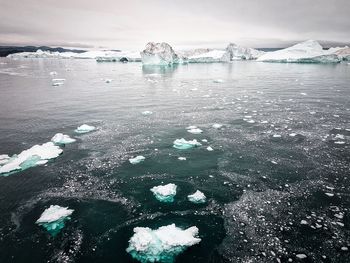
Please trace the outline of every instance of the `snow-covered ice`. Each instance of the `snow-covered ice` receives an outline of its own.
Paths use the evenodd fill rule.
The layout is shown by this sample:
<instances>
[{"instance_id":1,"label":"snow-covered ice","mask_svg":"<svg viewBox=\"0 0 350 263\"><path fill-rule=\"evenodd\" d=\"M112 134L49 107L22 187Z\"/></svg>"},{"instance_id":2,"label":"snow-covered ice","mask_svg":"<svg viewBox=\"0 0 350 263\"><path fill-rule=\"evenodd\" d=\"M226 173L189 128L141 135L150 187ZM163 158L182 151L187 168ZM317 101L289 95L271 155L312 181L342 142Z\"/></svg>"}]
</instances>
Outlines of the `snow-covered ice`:
<instances>
[{"instance_id":1,"label":"snow-covered ice","mask_svg":"<svg viewBox=\"0 0 350 263\"><path fill-rule=\"evenodd\" d=\"M132 164L137 164L142 162L146 159L145 158L144 156L137 156L133 158L128 159L130 160L128 161Z\"/></svg>"},{"instance_id":2,"label":"snow-covered ice","mask_svg":"<svg viewBox=\"0 0 350 263\"><path fill-rule=\"evenodd\" d=\"M175 184L171 183L164 185L155 186L149 190L153 193L157 200L161 201L162 202L173 202L174 200L174 196L176 195L176 191L177 187Z\"/></svg>"},{"instance_id":3,"label":"snow-covered ice","mask_svg":"<svg viewBox=\"0 0 350 263\"><path fill-rule=\"evenodd\" d=\"M75 130L76 133L87 133L92 131L96 129L95 127L90 125L84 124L78 127Z\"/></svg>"},{"instance_id":4,"label":"snow-covered ice","mask_svg":"<svg viewBox=\"0 0 350 263\"><path fill-rule=\"evenodd\" d=\"M141 53L141 56L143 65L171 65L178 62L178 57L170 45L166 43L159 43L149 42Z\"/></svg>"},{"instance_id":5,"label":"snow-covered ice","mask_svg":"<svg viewBox=\"0 0 350 263\"><path fill-rule=\"evenodd\" d=\"M56 144L67 144L75 142L76 140L67 135L65 135L61 133L58 133L54 135L51 140L53 142Z\"/></svg>"},{"instance_id":6,"label":"snow-covered ice","mask_svg":"<svg viewBox=\"0 0 350 263\"><path fill-rule=\"evenodd\" d=\"M194 203L205 203L206 201L206 197L203 192L202 192L198 190L196 192L192 194L187 196L189 201L193 202Z\"/></svg>"},{"instance_id":7,"label":"snow-covered ice","mask_svg":"<svg viewBox=\"0 0 350 263\"><path fill-rule=\"evenodd\" d=\"M297 63L336 63L340 62L339 57L335 54L331 53L330 51L324 50L322 46L316 41L312 40L307 41L303 42L284 49L271 52L267 52L259 57L256 61L269 62L282 62L286 63L290 62Z\"/></svg>"},{"instance_id":8,"label":"snow-covered ice","mask_svg":"<svg viewBox=\"0 0 350 263\"><path fill-rule=\"evenodd\" d=\"M52 142L48 142L41 145L35 145L29 149L23 151L17 155L16 154L9 158L3 160L7 160L0 168L0 174L8 173L19 170L23 170L35 166L45 164L51 159L58 157L64 150L61 149Z\"/></svg>"},{"instance_id":9,"label":"snow-covered ice","mask_svg":"<svg viewBox=\"0 0 350 263\"><path fill-rule=\"evenodd\" d=\"M200 144L196 139L190 140L188 140L188 141L183 138L179 139L176 139L173 143L173 147L177 149L183 150L188 149L199 146L201 146L201 142Z\"/></svg>"},{"instance_id":10,"label":"snow-covered ice","mask_svg":"<svg viewBox=\"0 0 350 263\"><path fill-rule=\"evenodd\" d=\"M130 239L128 248L126 250L133 258L143 263L150 262L174 262L175 257L189 247L201 242L201 240L198 236L199 231L197 227L193 226L186 229L182 229L173 224L160 227L157 229L153 230L147 227L137 227L133 228L134 234Z\"/></svg>"},{"instance_id":11,"label":"snow-covered ice","mask_svg":"<svg viewBox=\"0 0 350 263\"><path fill-rule=\"evenodd\" d=\"M48 232L54 236L59 233L59 232L65 225L65 221L70 219L70 215L75 211L72 209L68 209L67 207L63 207L56 205L51 205L50 207L45 210L44 211L36 222L39 225L43 226Z\"/></svg>"}]
</instances>

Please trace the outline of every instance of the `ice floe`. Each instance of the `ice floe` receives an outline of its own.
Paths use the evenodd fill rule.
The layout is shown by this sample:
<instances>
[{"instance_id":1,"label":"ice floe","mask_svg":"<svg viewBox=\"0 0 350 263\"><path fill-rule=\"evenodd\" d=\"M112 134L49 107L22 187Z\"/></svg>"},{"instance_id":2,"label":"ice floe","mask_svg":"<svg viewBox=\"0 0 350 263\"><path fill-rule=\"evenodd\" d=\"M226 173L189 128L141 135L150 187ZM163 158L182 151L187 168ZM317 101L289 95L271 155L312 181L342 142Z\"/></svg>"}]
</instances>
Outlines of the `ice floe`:
<instances>
[{"instance_id":1,"label":"ice floe","mask_svg":"<svg viewBox=\"0 0 350 263\"><path fill-rule=\"evenodd\" d=\"M331 53L330 51L324 50L322 46L316 41L312 40L307 41L303 42L290 47L272 52L268 52L260 56L256 61L269 62L278 62L289 63L287 62L296 63L336 63L340 62L339 57L335 54Z\"/></svg>"},{"instance_id":2,"label":"ice floe","mask_svg":"<svg viewBox=\"0 0 350 263\"><path fill-rule=\"evenodd\" d=\"M50 234L54 236L58 234L60 231L65 225L65 221L70 219L71 214L75 211L72 209L68 209L67 207L63 207L56 205L51 205L50 207L45 210L44 211L36 222L39 225L44 227Z\"/></svg>"},{"instance_id":3,"label":"ice floe","mask_svg":"<svg viewBox=\"0 0 350 263\"><path fill-rule=\"evenodd\" d=\"M176 139L173 143L173 147L177 149L183 150L192 148L203 145L196 140L197 139L189 140L188 141L183 138L180 139Z\"/></svg>"},{"instance_id":4,"label":"ice floe","mask_svg":"<svg viewBox=\"0 0 350 263\"><path fill-rule=\"evenodd\" d=\"M187 128L187 132L194 134L201 134L203 131L195 126L190 126L188 127Z\"/></svg>"},{"instance_id":5,"label":"ice floe","mask_svg":"<svg viewBox=\"0 0 350 263\"><path fill-rule=\"evenodd\" d=\"M3 162L2 166L0 166L0 174L4 174L25 169L39 165L45 164L51 159L58 157L64 150L61 149L52 142L48 142L41 145L35 145L29 149L23 151L17 155L16 154L9 158L4 158L1 160L7 160L7 162Z\"/></svg>"},{"instance_id":6,"label":"ice floe","mask_svg":"<svg viewBox=\"0 0 350 263\"><path fill-rule=\"evenodd\" d=\"M145 159L145 157L140 155L141 156L137 156L133 158L130 158L129 161L131 164L137 164L143 162Z\"/></svg>"},{"instance_id":7,"label":"ice floe","mask_svg":"<svg viewBox=\"0 0 350 263\"><path fill-rule=\"evenodd\" d=\"M133 229L134 235L130 238L128 247L126 250L133 258L143 263L150 262L174 262L176 256L184 251L189 247L201 242L201 240L198 236L199 231L197 227L193 226L186 229L182 229L173 224L165 226L163 226L153 230L147 227L137 227Z\"/></svg>"},{"instance_id":8,"label":"ice floe","mask_svg":"<svg viewBox=\"0 0 350 263\"><path fill-rule=\"evenodd\" d=\"M183 161L187 160L186 157L178 157L178 160Z\"/></svg>"},{"instance_id":9,"label":"ice floe","mask_svg":"<svg viewBox=\"0 0 350 263\"><path fill-rule=\"evenodd\" d=\"M176 193L177 186L175 184L171 183L164 185L155 186L149 190L153 193L157 200L161 201L162 202L173 202L175 197Z\"/></svg>"},{"instance_id":10,"label":"ice floe","mask_svg":"<svg viewBox=\"0 0 350 263\"><path fill-rule=\"evenodd\" d=\"M159 43L149 42L141 53L141 56L143 65L171 65L178 62L178 57L170 45L166 43Z\"/></svg>"},{"instance_id":11,"label":"ice floe","mask_svg":"<svg viewBox=\"0 0 350 263\"><path fill-rule=\"evenodd\" d=\"M220 129L224 126L221 124L216 123L211 126L216 129Z\"/></svg>"},{"instance_id":12,"label":"ice floe","mask_svg":"<svg viewBox=\"0 0 350 263\"><path fill-rule=\"evenodd\" d=\"M54 135L51 140L53 142L56 144L69 144L75 142L76 140L67 135L61 134L63 133L58 133Z\"/></svg>"},{"instance_id":13,"label":"ice floe","mask_svg":"<svg viewBox=\"0 0 350 263\"><path fill-rule=\"evenodd\" d=\"M151 115L154 113L151 111L145 110L147 111L143 111L142 114L143 115L148 116L146 115Z\"/></svg>"},{"instance_id":14,"label":"ice floe","mask_svg":"<svg viewBox=\"0 0 350 263\"><path fill-rule=\"evenodd\" d=\"M76 128L78 129L73 130L77 133L87 133L92 131L96 129L94 126L86 125L88 124L84 124L82 125L78 127Z\"/></svg>"},{"instance_id":15,"label":"ice floe","mask_svg":"<svg viewBox=\"0 0 350 263\"><path fill-rule=\"evenodd\" d=\"M192 194L187 196L189 201L195 203L205 203L206 201L206 197L203 192L202 192L198 190L196 192Z\"/></svg>"},{"instance_id":16,"label":"ice floe","mask_svg":"<svg viewBox=\"0 0 350 263\"><path fill-rule=\"evenodd\" d=\"M208 150L206 151L213 151L214 149L210 146L209 145L206 149Z\"/></svg>"}]
</instances>

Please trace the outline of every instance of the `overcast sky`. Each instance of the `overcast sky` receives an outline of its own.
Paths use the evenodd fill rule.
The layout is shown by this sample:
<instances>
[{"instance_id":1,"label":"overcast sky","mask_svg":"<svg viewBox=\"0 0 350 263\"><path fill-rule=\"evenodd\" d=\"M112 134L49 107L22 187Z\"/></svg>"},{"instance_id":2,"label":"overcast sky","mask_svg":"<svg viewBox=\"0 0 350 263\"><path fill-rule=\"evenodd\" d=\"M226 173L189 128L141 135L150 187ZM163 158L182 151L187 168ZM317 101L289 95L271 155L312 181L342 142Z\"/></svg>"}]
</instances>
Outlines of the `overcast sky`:
<instances>
[{"instance_id":1,"label":"overcast sky","mask_svg":"<svg viewBox=\"0 0 350 263\"><path fill-rule=\"evenodd\" d=\"M0 0L0 45L44 45L74 47L101 47L108 48L141 50L148 41L167 42L176 48L205 47L225 47L230 42L253 47L283 47L302 40L315 39L329 45L350 43L350 0L127 0L123 1L119 0Z\"/></svg>"}]
</instances>

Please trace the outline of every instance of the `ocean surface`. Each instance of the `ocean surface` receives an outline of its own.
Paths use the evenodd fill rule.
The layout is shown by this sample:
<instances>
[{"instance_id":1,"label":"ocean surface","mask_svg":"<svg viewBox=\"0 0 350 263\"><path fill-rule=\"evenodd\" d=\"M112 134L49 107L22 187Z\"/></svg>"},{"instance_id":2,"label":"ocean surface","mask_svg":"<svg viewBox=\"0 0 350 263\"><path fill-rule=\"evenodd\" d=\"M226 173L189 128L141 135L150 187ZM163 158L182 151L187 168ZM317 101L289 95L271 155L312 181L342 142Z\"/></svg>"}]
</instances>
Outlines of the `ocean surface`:
<instances>
[{"instance_id":1,"label":"ocean surface","mask_svg":"<svg viewBox=\"0 0 350 263\"><path fill-rule=\"evenodd\" d=\"M62 147L63 154L44 165L34 167L5 176L0 174L0 262L36 262L138 262L125 252L134 227L149 227L153 229L174 223L181 229L197 225L202 242L187 249L175 258L175 262L350 262L350 66L346 64L287 64L240 61L231 63L193 64L170 67L142 67L141 63L98 63L92 60L34 59L13 60L0 58L0 154L17 154L37 144L48 142L58 132L77 138L76 142ZM49 205L58 205L75 210L58 235L53 236L35 222ZM160 203L149 190L154 186L169 183L177 184L177 193L173 203ZM198 140L202 146L187 150L173 149L173 141L181 138ZM198 189L207 196L205 204L193 204L186 197ZM76 134L73 130L84 123L95 126L96 130L86 134ZM201 135L190 134L185 128L193 124L204 131ZM128 159L141 154L146 158L141 164L131 165ZM65 78L64 86L52 86L52 78ZM224 125L221 129L212 128L215 123ZM142 115L143 111L153 111L152 115ZM186 157L185 161L178 160L178 157ZM56 70L57 76L49 75ZM206 150L209 145L214 151Z\"/></svg>"}]
</instances>

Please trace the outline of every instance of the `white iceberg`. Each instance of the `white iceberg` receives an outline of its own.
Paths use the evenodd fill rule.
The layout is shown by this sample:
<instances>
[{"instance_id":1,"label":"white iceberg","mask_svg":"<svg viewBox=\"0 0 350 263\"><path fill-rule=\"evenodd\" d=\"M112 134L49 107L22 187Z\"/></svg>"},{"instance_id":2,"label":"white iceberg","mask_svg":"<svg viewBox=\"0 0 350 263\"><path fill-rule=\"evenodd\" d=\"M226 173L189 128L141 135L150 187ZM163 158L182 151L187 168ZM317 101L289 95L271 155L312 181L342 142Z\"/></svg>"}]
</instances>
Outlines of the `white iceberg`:
<instances>
[{"instance_id":1,"label":"white iceberg","mask_svg":"<svg viewBox=\"0 0 350 263\"><path fill-rule=\"evenodd\" d=\"M189 62L190 63L204 63L223 62L228 62L225 50L211 50L205 53L197 54L190 56L185 60Z\"/></svg>"},{"instance_id":2,"label":"white iceberg","mask_svg":"<svg viewBox=\"0 0 350 263\"><path fill-rule=\"evenodd\" d=\"M142 162L146 159L145 158L144 156L137 156L133 158L128 159L130 160L128 161L132 164L137 164Z\"/></svg>"},{"instance_id":3,"label":"white iceberg","mask_svg":"<svg viewBox=\"0 0 350 263\"><path fill-rule=\"evenodd\" d=\"M160 43L149 42L141 53L141 56L143 65L171 65L175 63L178 63L178 57L170 45L164 42Z\"/></svg>"},{"instance_id":4,"label":"white iceberg","mask_svg":"<svg viewBox=\"0 0 350 263\"><path fill-rule=\"evenodd\" d=\"M189 140L188 141L183 138L180 139L176 139L173 143L173 147L177 149L183 150L188 149L199 146L203 145L196 140L197 139Z\"/></svg>"},{"instance_id":5,"label":"white iceberg","mask_svg":"<svg viewBox=\"0 0 350 263\"><path fill-rule=\"evenodd\" d=\"M342 60L346 61L350 61L350 49L347 45L346 47L340 48L331 48L330 47L329 52L333 52L336 55Z\"/></svg>"},{"instance_id":6,"label":"white iceberg","mask_svg":"<svg viewBox=\"0 0 350 263\"><path fill-rule=\"evenodd\" d=\"M202 192L198 190L196 192L192 194L187 196L189 201L195 203L205 203L206 201L206 197L203 192Z\"/></svg>"},{"instance_id":7,"label":"white iceberg","mask_svg":"<svg viewBox=\"0 0 350 263\"><path fill-rule=\"evenodd\" d=\"M296 63L336 63L340 62L339 57L331 52L323 49L323 48L317 41L311 40L306 41L284 49L272 52L268 52L259 57L256 61L269 62Z\"/></svg>"},{"instance_id":8,"label":"white iceberg","mask_svg":"<svg viewBox=\"0 0 350 263\"><path fill-rule=\"evenodd\" d=\"M210 146L209 145L206 149L209 151L213 151L214 149Z\"/></svg>"},{"instance_id":9,"label":"white iceberg","mask_svg":"<svg viewBox=\"0 0 350 263\"><path fill-rule=\"evenodd\" d=\"M170 224L172 225L163 226L153 230L147 227L137 227L133 228L134 234L130 239L128 248L126 250L133 258L143 263L150 262L174 262L176 256L183 252L189 247L201 242L201 240L198 236L199 231L196 225L186 229L177 228L175 224Z\"/></svg>"},{"instance_id":10,"label":"white iceberg","mask_svg":"<svg viewBox=\"0 0 350 263\"><path fill-rule=\"evenodd\" d=\"M242 47L237 45L233 43L230 43L226 48L226 53L224 59L225 61L244 60L252 60L256 59L261 56L265 53L264 51L260 51L252 48Z\"/></svg>"},{"instance_id":11,"label":"white iceberg","mask_svg":"<svg viewBox=\"0 0 350 263\"><path fill-rule=\"evenodd\" d=\"M64 145L65 144L69 144L75 142L76 140L72 138L67 135L65 135L61 133L58 133L54 135L51 140L53 142L56 144L60 144Z\"/></svg>"},{"instance_id":12,"label":"white iceberg","mask_svg":"<svg viewBox=\"0 0 350 263\"><path fill-rule=\"evenodd\" d=\"M87 133L92 131L96 129L94 126L86 125L88 124L84 124L76 128L75 131L77 133Z\"/></svg>"},{"instance_id":13,"label":"white iceberg","mask_svg":"<svg viewBox=\"0 0 350 263\"><path fill-rule=\"evenodd\" d=\"M29 149L23 151L17 155L16 154L9 158L4 158L1 160L6 160L0 167L0 174L4 174L9 173L14 171L25 170L25 169L39 165L45 164L51 159L58 157L64 150L61 149L52 142L48 142L41 145L35 145Z\"/></svg>"},{"instance_id":14,"label":"white iceberg","mask_svg":"<svg viewBox=\"0 0 350 263\"><path fill-rule=\"evenodd\" d=\"M72 209L68 209L67 207L63 207L56 205L52 205L44 211L36 222L39 225L43 226L50 234L54 236L58 234L60 231L65 225L65 221L70 219L70 215L75 211Z\"/></svg>"},{"instance_id":15,"label":"white iceberg","mask_svg":"<svg viewBox=\"0 0 350 263\"><path fill-rule=\"evenodd\" d=\"M195 126L189 126L188 128L187 126L187 130L189 133L196 134L201 134L203 131Z\"/></svg>"},{"instance_id":16,"label":"white iceberg","mask_svg":"<svg viewBox=\"0 0 350 263\"><path fill-rule=\"evenodd\" d=\"M174 196L176 195L176 191L177 187L175 184L172 183L168 183L170 184L156 186L150 189L151 192L153 193L157 200L161 201L162 202L173 202L174 200Z\"/></svg>"}]
</instances>

